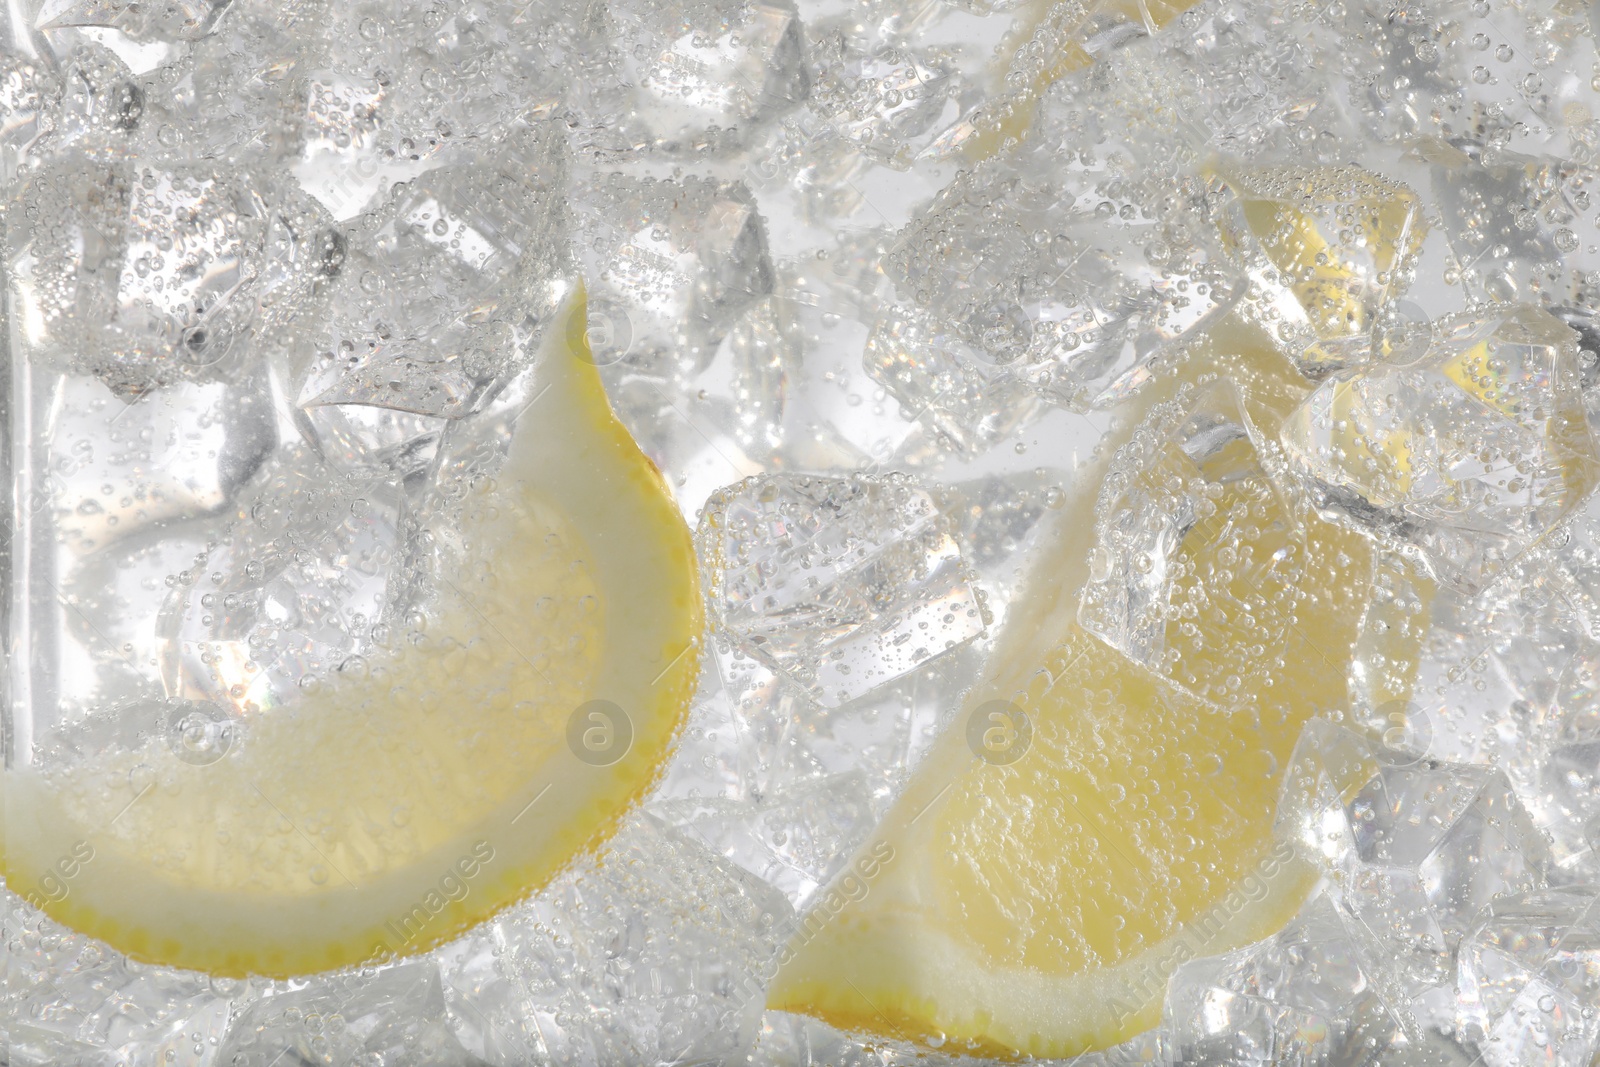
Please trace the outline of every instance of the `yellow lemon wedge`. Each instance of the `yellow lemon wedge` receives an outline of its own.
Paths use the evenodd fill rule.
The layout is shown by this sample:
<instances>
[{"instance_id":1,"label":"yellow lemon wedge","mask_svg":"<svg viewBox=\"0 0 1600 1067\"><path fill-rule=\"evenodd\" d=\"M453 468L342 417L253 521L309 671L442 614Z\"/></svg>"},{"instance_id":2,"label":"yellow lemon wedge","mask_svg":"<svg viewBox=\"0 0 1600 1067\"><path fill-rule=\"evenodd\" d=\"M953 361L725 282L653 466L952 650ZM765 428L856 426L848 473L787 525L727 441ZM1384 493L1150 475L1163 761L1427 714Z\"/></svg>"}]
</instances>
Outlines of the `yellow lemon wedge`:
<instances>
[{"instance_id":1,"label":"yellow lemon wedge","mask_svg":"<svg viewBox=\"0 0 1600 1067\"><path fill-rule=\"evenodd\" d=\"M1221 952L1268 935L1293 916L1314 878L1272 831L1283 771L1304 721L1342 702L1372 566L1371 552L1359 536L1322 521L1268 472L1281 460L1276 428L1308 386L1258 335L1229 328L1183 372L1192 383L1152 407L1095 489L1068 507L1055 545L1044 555L961 719L941 738L877 833L821 898L783 952L767 1006L817 1016L843 1029L992 1056L1065 1056L1122 1043L1158 1022L1167 976L1185 959Z\"/></svg>"},{"instance_id":2,"label":"yellow lemon wedge","mask_svg":"<svg viewBox=\"0 0 1600 1067\"><path fill-rule=\"evenodd\" d=\"M361 677L344 676L240 723L240 735L219 760L195 760L164 735L46 765L8 768L4 777L4 879L53 917L140 960L228 976L301 974L424 950L465 930L544 883L583 850L595 847L653 782L684 715L695 684L702 610L690 537L659 474L612 414L584 338L585 301L579 292L538 357L532 404L520 419L498 478L460 504L453 568L440 573L413 642L372 662Z\"/></svg>"}]
</instances>

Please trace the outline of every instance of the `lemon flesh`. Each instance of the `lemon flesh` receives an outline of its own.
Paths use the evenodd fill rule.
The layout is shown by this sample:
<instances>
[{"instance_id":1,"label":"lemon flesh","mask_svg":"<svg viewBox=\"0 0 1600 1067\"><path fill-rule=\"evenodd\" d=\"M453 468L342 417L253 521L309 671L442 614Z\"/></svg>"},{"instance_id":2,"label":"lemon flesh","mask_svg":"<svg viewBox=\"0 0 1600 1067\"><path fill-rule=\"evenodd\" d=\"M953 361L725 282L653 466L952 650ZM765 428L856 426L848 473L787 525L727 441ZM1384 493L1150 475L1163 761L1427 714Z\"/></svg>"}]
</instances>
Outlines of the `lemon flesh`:
<instances>
[{"instance_id":1,"label":"lemon flesh","mask_svg":"<svg viewBox=\"0 0 1600 1067\"><path fill-rule=\"evenodd\" d=\"M1218 513L1189 527L1175 556L1172 601L1165 646L1182 654L1149 668L1114 649L1081 624L1079 606L1096 537L1083 499L1040 566L964 716L942 737L883 826L816 906L784 953L767 1001L770 1008L816 1015L841 1028L989 1055L1067 1056L1121 1042L1158 1023L1167 976L1182 960L1227 950L1269 934L1292 917L1314 879L1271 833L1282 773L1303 722L1342 701L1372 561L1364 542L1276 492L1254 493L1224 476L1214 498ZM1198 360L1239 390L1247 416L1269 439L1306 384L1255 335L1239 334ZM1013 763L978 758L965 723L1000 698L1026 715L1032 742ZM1276 592L1261 587L1261 571L1236 565L1240 529L1264 549L1285 538ZM1175 461L1170 444L1135 479L1159 489ZM1236 609L1253 604L1254 626Z\"/></svg>"},{"instance_id":2,"label":"lemon flesh","mask_svg":"<svg viewBox=\"0 0 1600 1067\"><path fill-rule=\"evenodd\" d=\"M540 355L528 408L496 480L462 504L457 572L442 575L420 639L373 664L364 678L343 677L244 723L243 737L218 761L195 766L165 738L96 753L58 767L13 766L4 776L4 878L53 917L140 960L224 975L294 975L425 950L461 932L544 883L581 851L595 846L653 781L693 694L702 610L690 537L659 475L612 414L580 329L556 328ZM568 326L586 315L581 293L566 310Z\"/></svg>"}]
</instances>

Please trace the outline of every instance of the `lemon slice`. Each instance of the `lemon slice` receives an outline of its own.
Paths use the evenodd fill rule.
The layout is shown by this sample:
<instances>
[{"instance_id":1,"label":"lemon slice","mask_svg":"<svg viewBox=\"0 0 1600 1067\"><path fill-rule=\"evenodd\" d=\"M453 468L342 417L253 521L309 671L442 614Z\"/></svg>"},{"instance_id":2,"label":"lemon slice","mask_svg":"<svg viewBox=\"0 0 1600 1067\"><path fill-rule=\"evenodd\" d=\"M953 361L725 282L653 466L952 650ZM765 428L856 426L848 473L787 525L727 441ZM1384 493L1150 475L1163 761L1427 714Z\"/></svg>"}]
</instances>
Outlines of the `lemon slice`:
<instances>
[{"instance_id":1,"label":"lemon slice","mask_svg":"<svg viewBox=\"0 0 1600 1067\"><path fill-rule=\"evenodd\" d=\"M659 474L613 416L583 337L584 303L580 292L539 357L533 395L497 480L462 505L458 572L442 574L418 642L373 662L365 677L344 677L240 724L241 735L220 760L201 762L163 736L48 767L13 767L4 776L5 882L60 921L141 960L229 976L302 974L427 949L466 929L543 883L582 850L594 847L653 781L693 693L702 612L691 541Z\"/></svg>"},{"instance_id":2,"label":"lemon slice","mask_svg":"<svg viewBox=\"0 0 1600 1067\"><path fill-rule=\"evenodd\" d=\"M964 716L936 745L879 831L825 894L788 945L769 993L768 1007L818 1016L841 1028L991 1055L1066 1056L1119 1043L1157 1023L1167 976L1184 959L1226 950L1267 935L1293 916L1313 878L1271 832L1281 778L1301 726L1314 713L1340 704L1372 560L1365 543L1280 494L1264 473L1278 459L1270 438L1306 384L1256 335L1234 334L1194 361L1239 391L1235 423L1186 394L1179 427L1165 404L1152 413L1132 446L1147 453L1112 470L1100 506L1100 533L1090 518L1091 497L1068 507L1058 542L1042 562ZM1109 585L1139 570L1165 568L1165 605L1130 613ZM1106 530L1155 530L1148 540L1110 544ZM1155 520L1178 512L1182 494L1189 510L1169 528Z\"/></svg>"}]
</instances>

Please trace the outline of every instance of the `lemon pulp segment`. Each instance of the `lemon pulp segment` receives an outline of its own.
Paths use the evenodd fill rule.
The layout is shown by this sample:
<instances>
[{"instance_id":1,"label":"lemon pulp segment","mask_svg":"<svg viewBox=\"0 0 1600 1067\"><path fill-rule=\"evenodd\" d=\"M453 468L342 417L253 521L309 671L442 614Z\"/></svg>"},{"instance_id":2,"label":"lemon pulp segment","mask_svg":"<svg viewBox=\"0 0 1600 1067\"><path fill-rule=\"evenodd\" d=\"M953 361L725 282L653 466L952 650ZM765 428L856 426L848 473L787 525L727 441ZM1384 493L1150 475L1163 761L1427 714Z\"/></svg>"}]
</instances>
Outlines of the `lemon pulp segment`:
<instances>
[{"instance_id":1,"label":"lemon pulp segment","mask_svg":"<svg viewBox=\"0 0 1600 1067\"><path fill-rule=\"evenodd\" d=\"M543 883L583 849L593 847L653 781L693 693L702 610L690 538L657 472L613 416L579 330L555 329L540 356L532 406L522 415L503 470L461 506L457 572L441 574L420 635L391 655L374 657L364 677L344 676L243 724L242 738L217 762L194 766L163 737L54 764L8 768L4 784L4 871L7 883L61 921L139 959L230 976L300 974L427 949L473 925ZM568 732L576 712L579 737L600 741L601 758L582 759ZM585 315L581 293L564 314Z\"/></svg>"},{"instance_id":2,"label":"lemon pulp segment","mask_svg":"<svg viewBox=\"0 0 1600 1067\"><path fill-rule=\"evenodd\" d=\"M1267 935L1293 916L1312 880L1307 868L1271 836L1281 776L1303 722L1342 701L1372 560L1361 537L1322 521L1295 500L1267 491L1248 502L1225 476L1214 498L1218 512L1187 529L1175 558L1171 601L1186 606L1166 620L1165 647L1182 650L1177 660L1136 663L1082 626L1077 608L1094 539L1084 500L1039 568L967 710L1001 696L1028 717L1032 746L1010 764L976 758L960 721L944 735L861 857L872 857L870 881L846 895L836 886L792 939L769 995L768 1007L817 1015L843 1028L994 1055L1064 1056L1117 1044L1157 1023L1167 976L1185 958L1220 952ZM1197 361L1238 386L1251 420L1271 434L1306 385L1265 344L1238 331ZM1262 588L1262 570L1233 566L1241 526L1260 547L1287 558L1274 589ZM1141 474L1152 487L1166 480L1171 446Z\"/></svg>"}]
</instances>

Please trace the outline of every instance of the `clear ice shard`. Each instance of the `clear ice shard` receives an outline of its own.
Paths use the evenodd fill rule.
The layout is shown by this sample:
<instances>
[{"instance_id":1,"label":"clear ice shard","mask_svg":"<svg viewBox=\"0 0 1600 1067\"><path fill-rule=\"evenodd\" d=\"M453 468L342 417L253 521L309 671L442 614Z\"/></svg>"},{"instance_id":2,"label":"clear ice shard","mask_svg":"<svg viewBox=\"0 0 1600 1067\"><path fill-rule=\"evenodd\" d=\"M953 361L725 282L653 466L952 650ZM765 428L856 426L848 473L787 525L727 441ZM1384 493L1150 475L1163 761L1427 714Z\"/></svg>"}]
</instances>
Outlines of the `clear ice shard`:
<instances>
[{"instance_id":1,"label":"clear ice shard","mask_svg":"<svg viewBox=\"0 0 1600 1067\"><path fill-rule=\"evenodd\" d=\"M844 30L837 30L811 45L809 58L814 71L808 105L825 124L828 136L846 143L869 158L902 169L912 164L913 146L941 115L951 91L953 76L948 64L933 51L883 45L869 50L858 47Z\"/></svg>"},{"instance_id":2,"label":"clear ice shard","mask_svg":"<svg viewBox=\"0 0 1600 1067\"><path fill-rule=\"evenodd\" d=\"M1457 988L1465 1039L1477 1046L1487 1067L1587 1067L1600 1052L1600 1021L1595 1010L1600 998L1600 912L1594 887L1571 886L1539 890L1494 901L1482 912L1460 945Z\"/></svg>"},{"instance_id":3,"label":"clear ice shard","mask_svg":"<svg viewBox=\"0 0 1600 1067\"><path fill-rule=\"evenodd\" d=\"M1382 310L1405 290L1427 230L1418 196L1406 187L1352 166L1223 167L1221 176L1229 193L1218 217L1222 234L1249 274L1251 289L1241 307L1247 316L1263 328L1307 376L1319 377L1331 370L1368 361L1371 356L1371 331Z\"/></svg>"},{"instance_id":4,"label":"clear ice shard","mask_svg":"<svg viewBox=\"0 0 1600 1067\"><path fill-rule=\"evenodd\" d=\"M468 988L493 990L500 1002L476 1018L463 1018L491 1040L517 1043L499 1063L555 1062L593 1067L641 1063L724 1063L739 1057L750 1043L759 1017L764 969L792 928L795 914L782 893L699 843L647 816L634 816L600 854L557 879L544 893L504 913L472 940L493 952L485 976Z\"/></svg>"},{"instance_id":5,"label":"clear ice shard","mask_svg":"<svg viewBox=\"0 0 1600 1067\"><path fill-rule=\"evenodd\" d=\"M1219 382L1170 405L1150 423L1148 435L1121 454L1096 507L1094 547L1078 616L1083 627L1135 662L1204 699L1226 706L1254 688L1246 683L1289 652L1284 640L1298 603L1299 529L1285 514L1260 450L1265 446L1231 385Z\"/></svg>"},{"instance_id":6,"label":"clear ice shard","mask_svg":"<svg viewBox=\"0 0 1600 1067\"><path fill-rule=\"evenodd\" d=\"M867 372L893 394L909 417L921 420L954 448L966 454L978 454L1012 432L1040 409L1040 402L1027 379L1012 365L995 362L984 349L970 344L945 319L916 308L891 305L881 311L866 342L863 359Z\"/></svg>"},{"instance_id":7,"label":"clear ice shard","mask_svg":"<svg viewBox=\"0 0 1600 1067\"><path fill-rule=\"evenodd\" d=\"M32 172L14 195L17 208L6 237L6 262L17 297L21 339L31 358L66 372L94 375L127 399L173 381L214 379L235 373L274 342L282 343L282 331L339 266L342 238L298 192L248 171L228 173L206 166L162 167L70 157Z\"/></svg>"},{"instance_id":8,"label":"clear ice shard","mask_svg":"<svg viewBox=\"0 0 1600 1067\"><path fill-rule=\"evenodd\" d=\"M549 129L523 128L478 159L429 172L362 226L341 253L326 323L304 329L284 373L303 414L302 428L331 465L346 470L410 470L429 462L448 423L481 410L527 364L572 282L564 233L564 201L554 193L565 177L564 144Z\"/></svg>"},{"instance_id":9,"label":"clear ice shard","mask_svg":"<svg viewBox=\"0 0 1600 1067\"><path fill-rule=\"evenodd\" d=\"M241 1067L271 1067L276 1063L427 1063L447 1067L477 1067L483 1062L469 1054L456 1039L449 1024L439 972L433 961L425 958L371 972L339 972L324 981L304 988L279 988L253 1002L233 1023L216 1061Z\"/></svg>"},{"instance_id":10,"label":"clear ice shard","mask_svg":"<svg viewBox=\"0 0 1600 1067\"><path fill-rule=\"evenodd\" d=\"M1501 897L1545 887L1553 863L1547 845L1502 773L1485 767L1444 763L1399 754L1320 718L1307 724L1289 764L1278 819L1279 836L1320 867L1339 890L1344 905L1365 940L1365 963L1396 1011L1409 1012L1407 1003L1429 989L1450 983L1455 951L1479 911Z\"/></svg>"},{"instance_id":11,"label":"clear ice shard","mask_svg":"<svg viewBox=\"0 0 1600 1067\"><path fill-rule=\"evenodd\" d=\"M604 7L606 62L575 102L583 123L577 134L582 146L606 154L655 150L685 154L738 147L754 130L803 101L810 87L800 12L785 0L762 3L728 0L703 3L613 0Z\"/></svg>"},{"instance_id":12,"label":"clear ice shard","mask_svg":"<svg viewBox=\"0 0 1600 1067\"><path fill-rule=\"evenodd\" d=\"M901 475L831 477L777 474L751 478L716 494L703 512L697 541L706 580L711 625L757 659L801 686L826 707L838 707L983 634L987 620L959 546L929 494Z\"/></svg>"},{"instance_id":13,"label":"clear ice shard","mask_svg":"<svg viewBox=\"0 0 1600 1067\"><path fill-rule=\"evenodd\" d=\"M1382 1062L1400 1028L1361 965L1361 953L1330 895L1315 897L1282 931L1252 946L1225 955L1192 961L1181 966L1169 980L1164 1011L1177 1063L1226 1064L1230 1067L1314 1067L1330 1063L1374 1067Z\"/></svg>"},{"instance_id":14,"label":"clear ice shard","mask_svg":"<svg viewBox=\"0 0 1600 1067\"><path fill-rule=\"evenodd\" d=\"M1593 166L1573 160L1488 150L1469 141L1458 143L1431 142L1418 147L1418 154L1428 161L1435 200L1440 210L1440 221L1465 292L1477 303L1523 301L1593 313L1600 308L1594 273L1600 266L1600 211L1593 200L1596 175Z\"/></svg>"},{"instance_id":15,"label":"clear ice shard","mask_svg":"<svg viewBox=\"0 0 1600 1067\"><path fill-rule=\"evenodd\" d=\"M1337 374L1321 384L1285 422L1281 440L1320 510L1414 549L1439 578L1467 589L1481 589L1505 564L1535 543L1581 502L1600 478L1600 450L1588 429L1580 390L1576 335L1550 313L1529 305L1504 305L1462 314L1435 324L1435 339L1425 353L1407 362L1374 364Z\"/></svg>"},{"instance_id":16,"label":"clear ice shard","mask_svg":"<svg viewBox=\"0 0 1600 1067\"><path fill-rule=\"evenodd\" d=\"M682 359L694 370L704 369L720 343L749 311L774 292L775 276L765 230L753 196L743 182L722 182L701 178L659 180L615 173L586 175L585 190L574 199L578 255L590 284L590 338L597 364L670 378Z\"/></svg>"},{"instance_id":17,"label":"clear ice shard","mask_svg":"<svg viewBox=\"0 0 1600 1067\"><path fill-rule=\"evenodd\" d=\"M149 37L171 40L192 40L206 36L229 5L229 0L184 0L147 6L134 0L46 0L38 8L33 22L40 30L61 27L102 27L115 29L136 40Z\"/></svg>"},{"instance_id":18,"label":"clear ice shard","mask_svg":"<svg viewBox=\"0 0 1600 1067\"><path fill-rule=\"evenodd\" d=\"M55 1067L60 1064L155 1063L184 1067L209 1067L233 1020L249 1003L253 994L247 983L140 965L108 949L96 940L58 925L7 891L0 898L0 919L8 934L0 953L5 1049L13 1067Z\"/></svg>"},{"instance_id":19,"label":"clear ice shard","mask_svg":"<svg viewBox=\"0 0 1600 1067\"><path fill-rule=\"evenodd\" d=\"M983 165L953 181L897 237L883 264L901 299L951 324L966 343L985 352L992 363L1012 366L1045 399L1079 410L1111 404L1135 392L1149 376L1153 363L1232 306L1246 291L1242 276L1222 252L1204 216L1203 192L1146 172L1139 160L1115 139L1092 147L1037 138L1028 141L1014 169Z\"/></svg>"}]
</instances>

